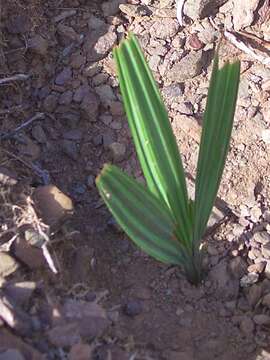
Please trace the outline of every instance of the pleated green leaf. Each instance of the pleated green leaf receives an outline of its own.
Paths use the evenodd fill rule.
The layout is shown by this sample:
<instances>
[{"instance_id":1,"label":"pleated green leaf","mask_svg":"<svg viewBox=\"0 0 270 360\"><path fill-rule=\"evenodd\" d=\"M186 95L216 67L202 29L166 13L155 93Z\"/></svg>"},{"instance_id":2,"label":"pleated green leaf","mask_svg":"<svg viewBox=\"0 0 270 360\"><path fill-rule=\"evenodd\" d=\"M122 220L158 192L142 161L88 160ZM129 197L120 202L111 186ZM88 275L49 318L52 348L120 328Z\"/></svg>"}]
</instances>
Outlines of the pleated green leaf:
<instances>
[{"instance_id":1,"label":"pleated green leaf","mask_svg":"<svg viewBox=\"0 0 270 360\"><path fill-rule=\"evenodd\" d=\"M221 179L222 173L224 168L230 140L236 104L240 73L240 62L237 61L231 64L227 62L220 70L218 63L218 56L215 56L207 101L206 109L203 120L203 124L197 168L195 202L194 237L195 243L201 240L204 232L216 198Z\"/></svg>"},{"instance_id":2,"label":"pleated green leaf","mask_svg":"<svg viewBox=\"0 0 270 360\"><path fill-rule=\"evenodd\" d=\"M187 247L191 246L192 228L189 215L188 198L185 177L176 141L169 122L168 115L151 72L146 62L139 45L134 36L131 33L128 38L121 43L118 48L114 49L114 55L117 65L117 70L120 83L120 87L129 124L139 160L147 183L148 189L158 198L165 203L171 211L178 224L178 232L181 239Z\"/></svg>"},{"instance_id":3,"label":"pleated green leaf","mask_svg":"<svg viewBox=\"0 0 270 360\"><path fill-rule=\"evenodd\" d=\"M144 251L156 259L165 263L183 265L185 259L184 250L179 242L175 239L175 224L174 220L165 204L160 202L154 195L141 184L127 175L118 168L112 165L105 165L101 173L96 180L97 187L104 201L119 224L130 238Z\"/></svg>"}]
</instances>

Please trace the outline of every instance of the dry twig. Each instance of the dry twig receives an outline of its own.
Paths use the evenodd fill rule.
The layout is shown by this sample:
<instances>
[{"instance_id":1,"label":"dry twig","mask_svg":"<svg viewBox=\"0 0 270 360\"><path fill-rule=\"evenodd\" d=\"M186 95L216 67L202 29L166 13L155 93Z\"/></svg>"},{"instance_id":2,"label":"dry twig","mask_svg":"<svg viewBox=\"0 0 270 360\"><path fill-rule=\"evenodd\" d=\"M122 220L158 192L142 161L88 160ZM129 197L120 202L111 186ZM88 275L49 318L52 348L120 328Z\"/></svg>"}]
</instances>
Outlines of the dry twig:
<instances>
[{"instance_id":1,"label":"dry twig","mask_svg":"<svg viewBox=\"0 0 270 360\"><path fill-rule=\"evenodd\" d=\"M24 81L30 78L30 75L28 74L18 74L8 77L0 79L0 85L2 85L6 84L10 82L17 81Z\"/></svg>"}]
</instances>

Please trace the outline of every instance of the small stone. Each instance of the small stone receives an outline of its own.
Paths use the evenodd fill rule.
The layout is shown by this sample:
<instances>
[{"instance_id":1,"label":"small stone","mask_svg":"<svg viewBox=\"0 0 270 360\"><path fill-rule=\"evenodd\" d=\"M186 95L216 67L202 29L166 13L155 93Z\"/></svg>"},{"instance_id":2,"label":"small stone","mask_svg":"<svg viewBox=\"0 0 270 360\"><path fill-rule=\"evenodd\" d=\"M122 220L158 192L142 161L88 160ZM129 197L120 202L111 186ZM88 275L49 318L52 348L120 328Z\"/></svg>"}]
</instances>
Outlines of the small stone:
<instances>
[{"instance_id":1,"label":"small stone","mask_svg":"<svg viewBox=\"0 0 270 360\"><path fill-rule=\"evenodd\" d=\"M31 281L21 281L23 282L8 283L5 285L4 290L5 294L13 300L17 305L22 306L28 306L31 297L33 293L36 289L37 288L37 284L35 282Z\"/></svg>"},{"instance_id":2,"label":"small stone","mask_svg":"<svg viewBox=\"0 0 270 360\"><path fill-rule=\"evenodd\" d=\"M3 186L12 186L16 185L18 181L17 179L17 175L7 168L0 166L0 185Z\"/></svg>"},{"instance_id":3,"label":"small stone","mask_svg":"<svg viewBox=\"0 0 270 360\"><path fill-rule=\"evenodd\" d=\"M75 161L78 160L79 156L79 150L77 145L76 142L68 140L63 140L61 143L62 149L65 154L73 160Z\"/></svg>"},{"instance_id":4,"label":"small stone","mask_svg":"<svg viewBox=\"0 0 270 360\"><path fill-rule=\"evenodd\" d=\"M90 87L87 85L82 85L76 89L74 93L73 100L78 103L80 103L86 96L90 96L91 97Z\"/></svg>"},{"instance_id":5,"label":"small stone","mask_svg":"<svg viewBox=\"0 0 270 360\"><path fill-rule=\"evenodd\" d=\"M208 16L213 15L217 12L218 8L226 2L226 0L199 0L195 1L191 0L186 0L188 1L185 1L183 10L185 15L186 15L193 20L197 20Z\"/></svg>"},{"instance_id":6,"label":"small stone","mask_svg":"<svg viewBox=\"0 0 270 360\"><path fill-rule=\"evenodd\" d=\"M121 162L125 157L126 152L126 148L125 144L117 142L112 142L108 147L111 153L112 158L114 162Z\"/></svg>"},{"instance_id":7,"label":"small stone","mask_svg":"<svg viewBox=\"0 0 270 360\"><path fill-rule=\"evenodd\" d=\"M38 124L33 127L31 132L34 139L38 142L42 144L45 144L47 142L47 138L46 134L43 129L43 127L39 124Z\"/></svg>"},{"instance_id":8,"label":"small stone","mask_svg":"<svg viewBox=\"0 0 270 360\"><path fill-rule=\"evenodd\" d=\"M254 13L258 6L259 2L259 0L252 0L246 1L242 3L237 0L233 0L234 7L232 12L233 16L233 20L234 28L235 30L239 30L251 25L253 23L254 19Z\"/></svg>"},{"instance_id":9,"label":"small stone","mask_svg":"<svg viewBox=\"0 0 270 360\"><path fill-rule=\"evenodd\" d=\"M270 235L265 231L261 231L263 232L258 232L253 235L253 239L258 243L264 245L268 244L269 242L270 244Z\"/></svg>"},{"instance_id":10,"label":"small stone","mask_svg":"<svg viewBox=\"0 0 270 360\"><path fill-rule=\"evenodd\" d=\"M11 247L11 250L18 259L27 266L31 269L34 270L46 267L47 265L46 261L43 255L43 251L39 248L31 246L24 238L20 236L13 243Z\"/></svg>"},{"instance_id":11,"label":"small stone","mask_svg":"<svg viewBox=\"0 0 270 360\"><path fill-rule=\"evenodd\" d=\"M83 100L80 105L80 108L83 110L89 121L93 122L97 121L98 110L100 102L98 97L92 92L89 92L83 99Z\"/></svg>"},{"instance_id":12,"label":"small stone","mask_svg":"<svg viewBox=\"0 0 270 360\"><path fill-rule=\"evenodd\" d=\"M169 74L168 72L168 77L170 81L177 82L184 82L184 81L195 77L201 73L202 67L202 52L201 50L199 51L192 51L179 61L174 64L170 70Z\"/></svg>"},{"instance_id":13,"label":"small stone","mask_svg":"<svg viewBox=\"0 0 270 360\"><path fill-rule=\"evenodd\" d=\"M268 260L267 262L266 260L266 265L264 271L264 273L267 279L270 279L270 260Z\"/></svg>"},{"instance_id":14,"label":"small stone","mask_svg":"<svg viewBox=\"0 0 270 360\"><path fill-rule=\"evenodd\" d=\"M249 266L248 266L247 270L249 273L253 273L252 272L260 274L263 273L264 269L265 269L266 263L265 261L261 261L261 262L256 263Z\"/></svg>"},{"instance_id":15,"label":"small stone","mask_svg":"<svg viewBox=\"0 0 270 360\"><path fill-rule=\"evenodd\" d=\"M97 17L92 14L91 14L88 21L88 28L92 30L95 30L99 28L104 28L106 27L106 23L104 21Z\"/></svg>"},{"instance_id":16,"label":"small stone","mask_svg":"<svg viewBox=\"0 0 270 360\"><path fill-rule=\"evenodd\" d=\"M250 274L245 275L240 279L240 283L241 287L248 287L254 284L258 281L259 277L260 276L256 273L248 273Z\"/></svg>"},{"instance_id":17,"label":"small stone","mask_svg":"<svg viewBox=\"0 0 270 360\"><path fill-rule=\"evenodd\" d=\"M262 305L267 306L270 310L270 293L266 295L265 295L262 300Z\"/></svg>"},{"instance_id":18,"label":"small stone","mask_svg":"<svg viewBox=\"0 0 270 360\"><path fill-rule=\"evenodd\" d=\"M270 129L264 129L266 130L262 130L261 136L263 141L267 144L270 144Z\"/></svg>"},{"instance_id":19,"label":"small stone","mask_svg":"<svg viewBox=\"0 0 270 360\"><path fill-rule=\"evenodd\" d=\"M64 86L70 79L71 81L72 75L72 71L70 67L66 67L56 76L55 80L55 84L57 85Z\"/></svg>"},{"instance_id":20,"label":"small stone","mask_svg":"<svg viewBox=\"0 0 270 360\"><path fill-rule=\"evenodd\" d=\"M104 17L112 16L117 14L119 10L119 5L125 2L126 1L120 0L109 0L111 1L103 2L101 6L103 13Z\"/></svg>"},{"instance_id":21,"label":"small stone","mask_svg":"<svg viewBox=\"0 0 270 360\"><path fill-rule=\"evenodd\" d=\"M77 142L81 141L83 135L81 130L79 129L74 129L70 130L64 133L63 136L65 139L70 140L77 141Z\"/></svg>"},{"instance_id":22,"label":"small stone","mask_svg":"<svg viewBox=\"0 0 270 360\"><path fill-rule=\"evenodd\" d=\"M164 18L165 19L160 19L156 20L150 28L150 33L153 38L157 38L165 40L169 39L175 35L176 35L179 29L179 24L177 20L176 19Z\"/></svg>"},{"instance_id":23,"label":"small stone","mask_svg":"<svg viewBox=\"0 0 270 360\"><path fill-rule=\"evenodd\" d=\"M138 315L143 311L143 307L141 302L136 300L131 300L124 305L123 310L124 314L131 317L134 317Z\"/></svg>"},{"instance_id":24,"label":"small stone","mask_svg":"<svg viewBox=\"0 0 270 360\"><path fill-rule=\"evenodd\" d=\"M55 110L58 103L58 94L54 92L52 92L46 97L43 103L44 110L47 112L53 112Z\"/></svg>"},{"instance_id":25,"label":"small stone","mask_svg":"<svg viewBox=\"0 0 270 360\"><path fill-rule=\"evenodd\" d=\"M231 273L236 279L240 279L245 273L247 269L247 265L245 261L243 260L241 256L236 256L230 261L229 266Z\"/></svg>"},{"instance_id":26,"label":"small stone","mask_svg":"<svg viewBox=\"0 0 270 360\"><path fill-rule=\"evenodd\" d=\"M89 175L87 178L87 179L86 183L88 188L92 189L94 187L95 181L95 177L93 175Z\"/></svg>"},{"instance_id":27,"label":"small stone","mask_svg":"<svg viewBox=\"0 0 270 360\"><path fill-rule=\"evenodd\" d=\"M86 57L79 51L74 53L70 56L70 66L73 68L78 69L83 66L86 62Z\"/></svg>"},{"instance_id":28,"label":"small stone","mask_svg":"<svg viewBox=\"0 0 270 360\"><path fill-rule=\"evenodd\" d=\"M72 200L59 189L53 185L47 185L45 186L40 186L34 191L33 196L34 203L37 208L39 213L41 217L45 223L51 226L55 226L56 224L60 224L64 219L73 213L73 205Z\"/></svg>"},{"instance_id":29,"label":"small stone","mask_svg":"<svg viewBox=\"0 0 270 360\"><path fill-rule=\"evenodd\" d=\"M191 34L188 38L187 43L189 46L191 48L195 50L199 50L203 48L204 47L204 43L199 40L201 39L199 39L197 34L193 33L195 34Z\"/></svg>"},{"instance_id":30,"label":"small stone","mask_svg":"<svg viewBox=\"0 0 270 360\"><path fill-rule=\"evenodd\" d=\"M29 48L38 54L43 56L47 54L49 44L48 43L47 39L38 34L37 34L28 40L28 44Z\"/></svg>"},{"instance_id":31,"label":"small stone","mask_svg":"<svg viewBox=\"0 0 270 360\"><path fill-rule=\"evenodd\" d=\"M122 116L124 114L124 110L121 102L117 101L112 101L110 104L110 111L113 116Z\"/></svg>"},{"instance_id":32,"label":"small stone","mask_svg":"<svg viewBox=\"0 0 270 360\"><path fill-rule=\"evenodd\" d=\"M253 321L256 322L254 323L261 326L266 325L266 326L270 325L270 316L269 316L265 314L258 314L253 317Z\"/></svg>"},{"instance_id":33,"label":"small stone","mask_svg":"<svg viewBox=\"0 0 270 360\"><path fill-rule=\"evenodd\" d=\"M57 31L60 35L62 37L67 38L72 41L77 42L79 40L79 36L75 30L73 28L62 23L59 23L57 27Z\"/></svg>"},{"instance_id":34,"label":"small stone","mask_svg":"<svg viewBox=\"0 0 270 360\"><path fill-rule=\"evenodd\" d=\"M8 276L15 272L19 267L19 265L16 260L7 253L5 252L0 252L0 276L3 277L3 278Z\"/></svg>"},{"instance_id":35,"label":"small stone","mask_svg":"<svg viewBox=\"0 0 270 360\"><path fill-rule=\"evenodd\" d=\"M270 257L270 243L265 243L267 244L262 245L261 251L264 258L269 259Z\"/></svg>"},{"instance_id":36,"label":"small stone","mask_svg":"<svg viewBox=\"0 0 270 360\"><path fill-rule=\"evenodd\" d=\"M262 295L262 288L261 284L255 284L251 286L248 291L247 297L249 304L253 307L257 306L256 305L259 301Z\"/></svg>"},{"instance_id":37,"label":"small stone","mask_svg":"<svg viewBox=\"0 0 270 360\"><path fill-rule=\"evenodd\" d=\"M208 244L207 249L208 254L212 256L217 256L219 253L215 246L214 246L210 244Z\"/></svg>"},{"instance_id":38,"label":"small stone","mask_svg":"<svg viewBox=\"0 0 270 360\"><path fill-rule=\"evenodd\" d=\"M240 329L245 336L249 337L253 334L254 330L254 324L252 320L252 319L247 316L244 316L242 320L240 322Z\"/></svg>"},{"instance_id":39,"label":"small stone","mask_svg":"<svg viewBox=\"0 0 270 360\"><path fill-rule=\"evenodd\" d=\"M0 356L0 360L25 360L25 358L18 350L14 349L9 349L1 353Z\"/></svg>"},{"instance_id":40,"label":"small stone","mask_svg":"<svg viewBox=\"0 0 270 360\"><path fill-rule=\"evenodd\" d=\"M110 105L111 102L116 100L116 98L112 89L112 87L106 84L102 85L101 85L95 88L96 93L99 95L101 102L104 106L106 106Z\"/></svg>"},{"instance_id":41,"label":"small stone","mask_svg":"<svg viewBox=\"0 0 270 360\"><path fill-rule=\"evenodd\" d=\"M107 114L103 114L100 116L100 120L107 126L109 126L112 121L112 116Z\"/></svg>"},{"instance_id":42,"label":"small stone","mask_svg":"<svg viewBox=\"0 0 270 360\"><path fill-rule=\"evenodd\" d=\"M93 348L89 345L87 344L79 343L74 345L73 345L69 353L68 359L71 360L89 360L91 357L92 352Z\"/></svg>"},{"instance_id":43,"label":"small stone","mask_svg":"<svg viewBox=\"0 0 270 360\"><path fill-rule=\"evenodd\" d=\"M73 92L70 90L68 90L61 94L58 101L59 101L59 104L64 105L68 105L72 102Z\"/></svg>"},{"instance_id":44,"label":"small stone","mask_svg":"<svg viewBox=\"0 0 270 360\"><path fill-rule=\"evenodd\" d=\"M49 330L47 334L50 342L54 345L58 347L69 347L79 343L81 343L81 337L79 331L78 325L75 323L68 323L64 326L62 325L56 326Z\"/></svg>"},{"instance_id":45,"label":"small stone","mask_svg":"<svg viewBox=\"0 0 270 360\"><path fill-rule=\"evenodd\" d=\"M6 22L6 27L10 34L24 34L30 31L32 26L30 16L24 11L19 11L13 14L14 15L9 16Z\"/></svg>"},{"instance_id":46,"label":"small stone","mask_svg":"<svg viewBox=\"0 0 270 360\"><path fill-rule=\"evenodd\" d=\"M73 185L72 190L76 195L83 195L86 191L87 190L85 185L80 183L76 183L78 184Z\"/></svg>"},{"instance_id":47,"label":"small stone","mask_svg":"<svg viewBox=\"0 0 270 360\"><path fill-rule=\"evenodd\" d=\"M105 57L111 50L115 44L117 40L117 36L114 30L114 27L110 27L104 35L99 37L95 44L93 50L92 48L90 52L88 52L87 57L89 61L96 61L101 59Z\"/></svg>"}]
</instances>

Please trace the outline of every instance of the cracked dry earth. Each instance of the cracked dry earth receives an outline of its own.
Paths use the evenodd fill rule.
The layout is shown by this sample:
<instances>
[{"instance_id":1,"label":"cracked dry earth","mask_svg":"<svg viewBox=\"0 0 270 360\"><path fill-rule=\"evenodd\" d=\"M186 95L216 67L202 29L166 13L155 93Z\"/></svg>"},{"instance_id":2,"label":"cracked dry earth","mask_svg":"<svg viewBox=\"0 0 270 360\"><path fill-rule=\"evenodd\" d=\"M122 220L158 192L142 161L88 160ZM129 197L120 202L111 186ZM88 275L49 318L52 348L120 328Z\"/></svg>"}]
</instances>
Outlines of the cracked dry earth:
<instances>
[{"instance_id":1,"label":"cracked dry earth","mask_svg":"<svg viewBox=\"0 0 270 360\"><path fill-rule=\"evenodd\" d=\"M270 310L270 154L270 68L252 55L240 50L224 38L221 43L220 55L224 60L237 56L241 59L241 83L230 150L217 203L204 241L206 250L205 267L207 274L202 284L196 288L187 282L179 269L158 263L138 250L119 229L98 196L94 181L105 162L113 162L138 179L143 180L133 147L121 101L111 50L130 30L137 35L165 100L187 174L192 194L203 110L205 106L214 49L220 37L220 29L255 35L249 41L269 59L269 0L212 0L184 1L182 27L176 18L176 3L170 0L97 1L83 0L11 0L0 3L0 197L0 359L27 360L36 359L103 360L213 360L270 360L269 344ZM46 239L46 247L57 270L55 274L43 248Z\"/></svg>"}]
</instances>

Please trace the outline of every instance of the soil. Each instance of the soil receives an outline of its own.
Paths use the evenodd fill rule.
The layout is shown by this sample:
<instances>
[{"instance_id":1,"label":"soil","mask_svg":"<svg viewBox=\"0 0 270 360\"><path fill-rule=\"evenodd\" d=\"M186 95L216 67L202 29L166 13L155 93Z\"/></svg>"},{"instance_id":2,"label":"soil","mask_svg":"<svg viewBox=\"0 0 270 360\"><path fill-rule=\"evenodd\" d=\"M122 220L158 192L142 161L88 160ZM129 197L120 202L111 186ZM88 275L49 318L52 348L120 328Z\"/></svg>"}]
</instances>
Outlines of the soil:
<instances>
[{"instance_id":1,"label":"soil","mask_svg":"<svg viewBox=\"0 0 270 360\"><path fill-rule=\"evenodd\" d=\"M270 69L223 38L219 55L225 60L237 55L241 60L241 81L231 145L216 206L204 243L206 251L205 262L206 276L198 288L188 283L180 269L159 263L137 249L121 231L100 199L94 181L105 162L113 162L141 181L142 176L132 143L123 109L111 50L129 30L137 34L166 103L192 192L195 173L202 116L205 105L214 48L219 41L218 25L233 22L233 9L228 2L203 18L185 18L185 26L179 26L174 1L113 1L107 2L80 0L37 1L10 0L2 4L0 29L0 181L2 202L0 206L0 263L4 252L10 255L11 270L0 270L0 359L9 359L6 351L18 350L13 359L81 359L230 360L269 360L270 290L270 250L269 202L270 196L270 136L269 132L270 110ZM52 183L72 200L74 208L73 214L47 221L35 202L35 190ZM28 228L49 233L48 248L58 271L55 275L44 259L41 248L22 245ZM89 330L83 332L76 321L70 322L67 315L59 322L56 315L57 309L61 312L69 301L75 301L77 312L84 306L99 304L87 318ZM254 21L243 28L267 43L270 33L262 13L253 12ZM6 292L10 285L30 281L34 286L24 304L17 303L20 296ZM21 320L39 323L31 330L18 326ZM15 320L7 321L7 307ZM13 80L1 81L12 76L18 76ZM191 7L186 13L193 17ZM242 20L237 18L238 30ZM46 194L41 203L48 201Z\"/></svg>"}]
</instances>

